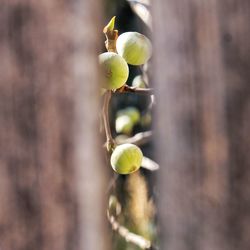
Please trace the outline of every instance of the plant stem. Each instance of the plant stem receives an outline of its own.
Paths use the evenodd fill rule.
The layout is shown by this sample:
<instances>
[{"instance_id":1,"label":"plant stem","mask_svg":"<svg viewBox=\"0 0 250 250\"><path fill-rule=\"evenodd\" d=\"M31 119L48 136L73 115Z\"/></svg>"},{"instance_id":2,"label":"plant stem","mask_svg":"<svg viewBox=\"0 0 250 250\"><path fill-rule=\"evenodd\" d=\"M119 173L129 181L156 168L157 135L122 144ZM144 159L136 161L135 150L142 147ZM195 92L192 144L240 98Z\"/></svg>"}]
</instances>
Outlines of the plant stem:
<instances>
[{"instance_id":1,"label":"plant stem","mask_svg":"<svg viewBox=\"0 0 250 250\"><path fill-rule=\"evenodd\" d=\"M120 145L118 144L130 143L134 144L138 146L143 145L149 142L152 138L152 131L144 131L146 132L141 132L136 134L133 136L126 139L124 139L120 141L116 141L117 144Z\"/></svg>"},{"instance_id":2,"label":"plant stem","mask_svg":"<svg viewBox=\"0 0 250 250\"><path fill-rule=\"evenodd\" d=\"M114 216L109 214L109 211L107 211L108 220L112 226L112 229L115 231L128 242L132 243L139 247L143 249L151 249L151 242L143 237L134 233L130 232L127 228L119 224L119 223Z\"/></svg>"},{"instance_id":3,"label":"plant stem","mask_svg":"<svg viewBox=\"0 0 250 250\"><path fill-rule=\"evenodd\" d=\"M142 94L153 95L153 89L149 88L141 88L133 87L126 85L125 85L120 88L115 90L114 93L133 93Z\"/></svg>"},{"instance_id":4,"label":"plant stem","mask_svg":"<svg viewBox=\"0 0 250 250\"><path fill-rule=\"evenodd\" d=\"M106 145L107 149L109 152L114 148L115 144L115 142L112 136L111 129L110 130L109 113L109 105L111 98L111 90L107 90L104 96L103 110L102 112L104 124L104 126L106 137Z\"/></svg>"}]
</instances>

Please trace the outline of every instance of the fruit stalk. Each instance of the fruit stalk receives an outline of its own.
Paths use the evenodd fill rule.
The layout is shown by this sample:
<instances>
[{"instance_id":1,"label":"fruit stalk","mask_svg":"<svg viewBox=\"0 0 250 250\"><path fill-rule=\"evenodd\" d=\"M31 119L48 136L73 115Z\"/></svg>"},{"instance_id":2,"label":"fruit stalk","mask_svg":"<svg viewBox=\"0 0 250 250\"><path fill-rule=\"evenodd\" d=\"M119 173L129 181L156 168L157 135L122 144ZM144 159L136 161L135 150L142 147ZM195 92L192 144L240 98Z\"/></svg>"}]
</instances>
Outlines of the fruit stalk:
<instances>
[{"instance_id":1,"label":"fruit stalk","mask_svg":"<svg viewBox=\"0 0 250 250\"><path fill-rule=\"evenodd\" d=\"M111 98L112 94L112 90L107 90L104 96L103 110L102 112L106 137L106 147L108 152L111 152L114 148L116 144L112 136L109 119L109 105ZM118 31L114 30L115 18L114 16L105 28L104 26L103 33L105 34L106 38L105 45L108 52L115 52L116 54L116 41L118 37Z\"/></svg>"},{"instance_id":2,"label":"fruit stalk","mask_svg":"<svg viewBox=\"0 0 250 250\"><path fill-rule=\"evenodd\" d=\"M104 99L102 115L103 115L104 126L106 137L106 147L108 151L109 152L110 152L114 149L115 145L115 142L112 136L111 129L110 130L109 115L109 105L111 97L112 92L110 91L112 90L107 90L105 94L104 95Z\"/></svg>"},{"instance_id":3,"label":"fruit stalk","mask_svg":"<svg viewBox=\"0 0 250 250\"><path fill-rule=\"evenodd\" d=\"M114 92L117 93L135 93L140 94L153 95L153 89L149 88L142 88L132 87L125 84L125 85L120 88L115 90Z\"/></svg>"}]
</instances>

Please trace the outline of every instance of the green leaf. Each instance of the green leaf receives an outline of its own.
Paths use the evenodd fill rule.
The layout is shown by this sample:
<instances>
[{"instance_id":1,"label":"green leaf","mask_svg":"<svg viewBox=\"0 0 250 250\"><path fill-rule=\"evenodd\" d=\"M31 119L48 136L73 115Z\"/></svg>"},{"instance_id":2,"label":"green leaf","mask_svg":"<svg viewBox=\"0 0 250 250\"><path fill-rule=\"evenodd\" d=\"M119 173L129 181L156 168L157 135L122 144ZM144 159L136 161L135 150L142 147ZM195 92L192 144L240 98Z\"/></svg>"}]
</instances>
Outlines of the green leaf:
<instances>
[{"instance_id":1,"label":"green leaf","mask_svg":"<svg viewBox=\"0 0 250 250\"><path fill-rule=\"evenodd\" d=\"M114 29L116 16L114 16L104 28L103 31L105 33L109 31L113 31Z\"/></svg>"}]
</instances>

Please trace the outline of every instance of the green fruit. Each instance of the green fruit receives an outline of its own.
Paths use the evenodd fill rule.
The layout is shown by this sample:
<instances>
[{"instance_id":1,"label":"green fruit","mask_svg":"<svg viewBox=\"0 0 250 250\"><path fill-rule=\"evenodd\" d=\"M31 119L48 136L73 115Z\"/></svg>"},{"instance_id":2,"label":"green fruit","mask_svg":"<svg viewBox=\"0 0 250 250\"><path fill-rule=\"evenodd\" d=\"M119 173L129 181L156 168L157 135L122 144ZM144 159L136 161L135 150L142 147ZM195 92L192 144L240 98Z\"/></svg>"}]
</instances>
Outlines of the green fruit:
<instances>
[{"instance_id":1,"label":"green fruit","mask_svg":"<svg viewBox=\"0 0 250 250\"><path fill-rule=\"evenodd\" d=\"M128 78L129 73L129 69L127 64L125 60L122 57L115 53L111 52L106 52L99 55L99 62L104 71L105 83L103 87L107 89L117 89L123 86L126 82Z\"/></svg>"},{"instance_id":2,"label":"green fruit","mask_svg":"<svg viewBox=\"0 0 250 250\"><path fill-rule=\"evenodd\" d=\"M133 144L126 143L118 146L115 148L111 156L110 162L113 169L115 171L120 174L128 174L132 173L136 171L140 168L142 161L143 156L142 152L139 147Z\"/></svg>"},{"instance_id":3,"label":"green fruit","mask_svg":"<svg viewBox=\"0 0 250 250\"><path fill-rule=\"evenodd\" d=\"M138 123L140 119L140 113L137 108L133 107L128 107L122 110L119 110L117 114L117 117L124 115L129 116L131 119L133 123L134 124Z\"/></svg>"},{"instance_id":4,"label":"green fruit","mask_svg":"<svg viewBox=\"0 0 250 250\"><path fill-rule=\"evenodd\" d=\"M122 115L116 118L115 127L117 133L123 133L129 135L130 135L133 129L133 125L134 125L132 120L129 116L125 115Z\"/></svg>"},{"instance_id":5,"label":"green fruit","mask_svg":"<svg viewBox=\"0 0 250 250\"><path fill-rule=\"evenodd\" d=\"M132 87L141 88L146 88L146 85L144 80L143 79L142 75L140 75L136 76L133 80L132 85Z\"/></svg>"},{"instance_id":6,"label":"green fruit","mask_svg":"<svg viewBox=\"0 0 250 250\"><path fill-rule=\"evenodd\" d=\"M118 37L116 44L117 51L119 55L120 55L125 59L128 64L135 65L140 65L144 64L148 61L151 56L152 52L152 46L150 40L145 36L137 32L125 32Z\"/></svg>"}]
</instances>

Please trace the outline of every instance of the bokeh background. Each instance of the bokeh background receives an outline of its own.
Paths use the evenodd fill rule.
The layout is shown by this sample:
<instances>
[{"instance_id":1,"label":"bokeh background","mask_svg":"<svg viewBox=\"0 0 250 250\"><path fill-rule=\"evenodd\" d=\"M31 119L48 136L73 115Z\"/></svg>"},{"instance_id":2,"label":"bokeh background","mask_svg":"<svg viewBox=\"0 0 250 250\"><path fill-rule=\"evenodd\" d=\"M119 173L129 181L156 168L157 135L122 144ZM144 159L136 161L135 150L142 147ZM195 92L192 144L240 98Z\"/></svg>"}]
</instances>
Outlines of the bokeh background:
<instances>
[{"instance_id":1,"label":"bokeh background","mask_svg":"<svg viewBox=\"0 0 250 250\"><path fill-rule=\"evenodd\" d=\"M1 0L0 19L0 250L75 250L138 249L138 245L131 243L131 235L144 245L144 249L191 250L245 250L250 248L250 191L249 187L250 177L249 137L250 63L250 2L243 0L198 1L194 0L153 0L149 3L152 20L152 30L134 13L125 1L78 0L70 1ZM159 164L159 170L153 171L142 169L135 174L125 177L115 175L108 164L108 158L103 146L105 139L100 132L100 116L102 105L100 86L102 79L98 63L98 55L105 50L102 29L113 15L117 15L117 27L120 32L135 30L148 35L153 43L153 55L149 67L149 86L153 88L155 100L152 111L152 123L145 127L138 123L132 134L146 130L153 130L152 140L142 147L144 154ZM116 136L114 124L117 111L129 105L137 106L141 114L148 111L149 97L129 94L116 94L112 100L110 113L113 135ZM107 206L121 227L114 227L114 219L107 215ZM141 69L131 68L130 85L133 78ZM129 1L135 4L142 1Z\"/></svg>"}]
</instances>

